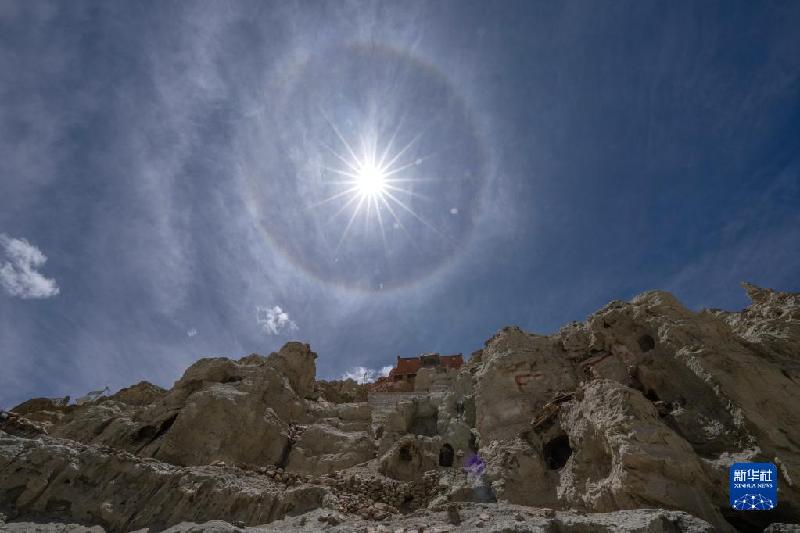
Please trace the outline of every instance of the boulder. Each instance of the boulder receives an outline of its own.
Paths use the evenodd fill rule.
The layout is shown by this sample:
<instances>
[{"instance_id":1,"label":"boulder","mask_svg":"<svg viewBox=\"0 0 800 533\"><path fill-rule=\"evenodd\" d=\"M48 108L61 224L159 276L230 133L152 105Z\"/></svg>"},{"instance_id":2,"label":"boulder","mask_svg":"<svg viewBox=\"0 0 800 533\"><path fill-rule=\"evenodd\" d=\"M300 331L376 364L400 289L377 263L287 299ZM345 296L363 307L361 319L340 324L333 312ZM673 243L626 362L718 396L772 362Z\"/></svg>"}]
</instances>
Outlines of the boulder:
<instances>
[{"instance_id":1,"label":"boulder","mask_svg":"<svg viewBox=\"0 0 800 533\"><path fill-rule=\"evenodd\" d=\"M281 460L288 446L288 425L263 398L228 384L216 383L189 396L180 411L156 424L138 429L140 440L151 439L145 446L145 453L164 461L181 465L204 465L220 460L230 464L245 463L259 465L277 464Z\"/></svg>"},{"instance_id":2,"label":"boulder","mask_svg":"<svg viewBox=\"0 0 800 533\"><path fill-rule=\"evenodd\" d=\"M314 424L305 429L293 445L290 452L286 468L290 471L314 475L326 474L345 469L352 466L366 462L374 458L375 452L375 446L373 441L366 432L345 432L324 424Z\"/></svg>"},{"instance_id":3,"label":"boulder","mask_svg":"<svg viewBox=\"0 0 800 533\"><path fill-rule=\"evenodd\" d=\"M278 352L270 354L265 363L287 378L291 387L300 398L313 397L316 370L315 361L318 355L311 350L308 344L297 342L288 342Z\"/></svg>"}]
</instances>

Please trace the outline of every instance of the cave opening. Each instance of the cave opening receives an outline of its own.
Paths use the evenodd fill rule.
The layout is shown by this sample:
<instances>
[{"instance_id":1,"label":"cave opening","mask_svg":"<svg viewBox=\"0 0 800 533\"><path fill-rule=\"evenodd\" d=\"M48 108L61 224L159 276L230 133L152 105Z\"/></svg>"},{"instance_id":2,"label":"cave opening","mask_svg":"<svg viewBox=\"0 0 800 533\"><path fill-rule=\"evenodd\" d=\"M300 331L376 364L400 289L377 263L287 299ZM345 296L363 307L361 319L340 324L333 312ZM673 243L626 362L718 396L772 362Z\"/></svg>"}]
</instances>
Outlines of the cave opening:
<instances>
[{"instance_id":1,"label":"cave opening","mask_svg":"<svg viewBox=\"0 0 800 533\"><path fill-rule=\"evenodd\" d=\"M644 396L649 400L653 402L660 401L660 399L656 392L652 389L651 388L647 388L644 392Z\"/></svg>"},{"instance_id":2,"label":"cave opening","mask_svg":"<svg viewBox=\"0 0 800 533\"><path fill-rule=\"evenodd\" d=\"M140 428L134 433L133 438L134 442L145 442L145 445L154 441L160 437L168 431L174 423L178 416L178 412L161 421L157 426L155 425L147 425Z\"/></svg>"},{"instance_id":3,"label":"cave opening","mask_svg":"<svg viewBox=\"0 0 800 533\"><path fill-rule=\"evenodd\" d=\"M640 348L642 352L647 352L655 348L655 341L653 337L647 334L646 334L639 337L638 342Z\"/></svg>"},{"instance_id":4,"label":"cave opening","mask_svg":"<svg viewBox=\"0 0 800 533\"><path fill-rule=\"evenodd\" d=\"M398 509L403 513L411 513L414 508L415 503L413 495L405 495L402 503Z\"/></svg>"},{"instance_id":5,"label":"cave opening","mask_svg":"<svg viewBox=\"0 0 800 533\"><path fill-rule=\"evenodd\" d=\"M543 455L548 468L552 470L557 470L563 468L572 453L567 435L561 435L552 439L545 444L543 448Z\"/></svg>"},{"instance_id":6,"label":"cave opening","mask_svg":"<svg viewBox=\"0 0 800 533\"><path fill-rule=\"evenodd\" d=\"M412 455L411 451L410 446L406 445L407 446L402 446L399 451L399 458L401 461L408 462L412 460Z\"/></svg>"},{"instance_id":7,"label":"cave opening","mask_svg":"<svg viewBox=\"0 0 800 533\"><path fill-rule=\"evenodd\" d=\"M449 443L445 443L442 447L439 452L439 466L446 467L452 467L454 459L454 451L453 447Z\"/></svg>"}]
</instances>

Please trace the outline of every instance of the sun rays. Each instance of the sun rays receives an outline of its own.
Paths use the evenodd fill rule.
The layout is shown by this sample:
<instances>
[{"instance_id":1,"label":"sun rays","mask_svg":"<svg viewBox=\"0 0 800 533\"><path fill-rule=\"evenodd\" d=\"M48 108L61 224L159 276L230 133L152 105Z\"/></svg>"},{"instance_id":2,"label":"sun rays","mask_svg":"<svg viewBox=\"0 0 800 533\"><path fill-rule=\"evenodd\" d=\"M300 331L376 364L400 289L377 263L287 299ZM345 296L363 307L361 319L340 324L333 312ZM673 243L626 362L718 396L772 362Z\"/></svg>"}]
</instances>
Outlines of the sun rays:
<instances>
[{"instance_id":1,"label":"sun rays","mask_svg":"<svg viewBox=\"0 0 800 533\"><path fill-rule=\"evenodd\" d=\"M416 248L416 239L409 231L409 219L442 238L442 233L418 213L413 206L412 199L423 201L431 199L412 189L413 182L430 181L430 178L418 177L414 171L429 157L415 157L413 153L422 133L414 136L403 145L399 145L398 140L403 124L401 120L384 145L374 127L361 136L357 143L350 142L323 111L325 119L338 140L339 149L323 143L325 149L335 162L333 166L322 166L327 177L323 182L337 190L314 206L328 205L333 212L328 221L332 223L339 218L346 221L335 249L336 253L345 241L357 220L363 218L365 226L376 225L385 250L387 245L387 230L400 229Z\"/></svg>"}]
</instances>

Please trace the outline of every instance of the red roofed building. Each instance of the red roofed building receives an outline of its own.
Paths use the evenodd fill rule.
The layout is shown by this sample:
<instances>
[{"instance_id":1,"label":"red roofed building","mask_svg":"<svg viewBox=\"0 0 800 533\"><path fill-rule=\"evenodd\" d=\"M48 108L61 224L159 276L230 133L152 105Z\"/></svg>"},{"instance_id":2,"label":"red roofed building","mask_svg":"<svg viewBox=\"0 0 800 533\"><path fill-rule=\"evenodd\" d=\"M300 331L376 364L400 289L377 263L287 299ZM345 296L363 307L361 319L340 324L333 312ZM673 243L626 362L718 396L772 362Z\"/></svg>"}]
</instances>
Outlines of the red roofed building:
<instances>
[{"instance_id":1,"label":"red roofed building","mask_svg":"<svg viewBox=\"0 0 800 533\"><path fill-rule=\"evenodd\" d=\"M381 391L390 392L413 391L417 374L423 368L442 369L439 371L457 370L464 365L463 354L447 355L443 356L437 353L427 353L416 357L405 358L397 356L396 364L387 377L378 379L371 388L375 392Z\"/></svg>"}]
</instances>

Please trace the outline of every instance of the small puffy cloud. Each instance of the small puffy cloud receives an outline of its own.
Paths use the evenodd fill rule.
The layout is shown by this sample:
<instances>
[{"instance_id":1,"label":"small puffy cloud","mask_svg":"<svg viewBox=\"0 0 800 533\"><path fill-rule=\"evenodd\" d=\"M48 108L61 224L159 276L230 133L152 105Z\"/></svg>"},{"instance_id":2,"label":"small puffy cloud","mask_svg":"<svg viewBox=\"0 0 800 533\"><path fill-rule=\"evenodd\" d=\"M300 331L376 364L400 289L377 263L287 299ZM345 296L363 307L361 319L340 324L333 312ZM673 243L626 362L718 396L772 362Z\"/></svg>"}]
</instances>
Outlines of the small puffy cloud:
<instances>
[{"instance_id":1,"label":"small puffy cloud","mask_svg":"<svg viewBox=\"0 0 800 533\"><path fill-rule=\"evenodd\" d=\"M384 377L388 376L393 367L391 366L385 366L378 370L361 366L357 366L344 373L341 377L342 380L352 379L358 383L361 384L369 383L374 381L379 377Z\"/></svg>"},{"instance_id":2,"label":"small puffy cloud","mask_svg":"<svg viewBox=\"0 0 800 533\"><path fill-rule=\"evenodd\" d=\"M270 335L277 335L285 331L294 331L298 329L297 323L290 319L289 314L276 305L272 307L267 307L257 306L257 322L262 328L264 332Z\"/></svg>"},{"instance_id":3,"label":"small puffy cloud","mask_svg":"<svg viewBox=\"0 0 800 533\"><path fill-rule=\"evenodd\" d=\"M196 336L198 333L197 329L196 328L192 328L186 332L187 336L191 338L192 337Z\"/></svg>"},{"instance_id":4,"label":"small puffy cloud","mask_svg":"<svg viewBox=\"0 0 800 533\"><path fill-rule=\"evenodd\" d=\"M8 294L25 299L40 299L56 296L60 291L54 279L48 278L37 271L47 262L47 257L35 246L24 239L9 238L6 234L0 234L0 285Z\"/></svg>"}]
</instances>

